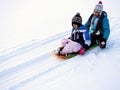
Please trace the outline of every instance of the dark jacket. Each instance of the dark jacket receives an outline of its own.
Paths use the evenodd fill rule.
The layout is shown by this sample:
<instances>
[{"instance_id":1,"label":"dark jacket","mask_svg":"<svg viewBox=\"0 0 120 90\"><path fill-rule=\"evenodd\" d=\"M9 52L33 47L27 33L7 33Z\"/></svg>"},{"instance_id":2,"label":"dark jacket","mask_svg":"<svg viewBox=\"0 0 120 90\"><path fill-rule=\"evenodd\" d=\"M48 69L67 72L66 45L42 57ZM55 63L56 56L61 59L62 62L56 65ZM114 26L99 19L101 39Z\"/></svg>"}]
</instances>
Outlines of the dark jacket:
<instances>
[{"instance_id":1,"label":"dark jacket","mask_svg":"<svg viewBox=\"0 0 120 90\"><path fill-rule=\"evenodd\" d=\"M88 31L86 27L82 25L82 26L79 27L78 30L76 30L72 29L71 35L70 38L71 40L76 42L80 44L86 49L88 49L91 43L91 37L90 39L89 29Z\"/></svg>"}]
</instances>

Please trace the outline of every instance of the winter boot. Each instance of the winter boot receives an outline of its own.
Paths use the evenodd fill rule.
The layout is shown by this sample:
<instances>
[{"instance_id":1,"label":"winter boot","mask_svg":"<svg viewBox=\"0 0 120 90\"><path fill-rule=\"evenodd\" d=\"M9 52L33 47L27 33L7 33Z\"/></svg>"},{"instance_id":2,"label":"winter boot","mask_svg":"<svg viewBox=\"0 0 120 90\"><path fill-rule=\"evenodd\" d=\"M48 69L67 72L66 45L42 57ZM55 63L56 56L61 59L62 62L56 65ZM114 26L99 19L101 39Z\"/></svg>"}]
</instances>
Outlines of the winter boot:
<instances>
[{"instance_id":1,"label":"winter boot","mask_svg":"<svg viewBox=\"0 0 120 90\"><path fill-rule=\"evenodd\" d=\"M64 47L61 47L55 50L54 51L56 55L62 55L60 53Z\"/></svg>"}]
</instances>

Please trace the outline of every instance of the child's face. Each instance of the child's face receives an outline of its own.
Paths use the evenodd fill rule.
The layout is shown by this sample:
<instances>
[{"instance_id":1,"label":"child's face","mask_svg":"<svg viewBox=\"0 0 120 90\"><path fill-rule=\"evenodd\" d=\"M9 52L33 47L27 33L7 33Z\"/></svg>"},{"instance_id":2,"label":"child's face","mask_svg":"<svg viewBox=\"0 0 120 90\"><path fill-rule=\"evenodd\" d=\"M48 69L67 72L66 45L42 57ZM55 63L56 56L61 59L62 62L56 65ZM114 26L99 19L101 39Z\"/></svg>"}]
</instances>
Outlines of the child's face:
<instances>
[{"instance_id":1,"label":"child's face","mask_svg":"<svg viewBox=\"0 0 120 90\"><path fill-rule=\"evenodd\" d=\"M94 16L99 16L100 13L98 11L94 11Z\"/></svg>"},{"instance_id":2,"label":"child's face","mask_svg":"<svg viewBox=\"0 0 120 90\"><path fill-rule=\"evenodd\" d=\"M78 25L74 24L73 23L73 27L75 30L78 29Z\"/></svg>"}]
</instances>

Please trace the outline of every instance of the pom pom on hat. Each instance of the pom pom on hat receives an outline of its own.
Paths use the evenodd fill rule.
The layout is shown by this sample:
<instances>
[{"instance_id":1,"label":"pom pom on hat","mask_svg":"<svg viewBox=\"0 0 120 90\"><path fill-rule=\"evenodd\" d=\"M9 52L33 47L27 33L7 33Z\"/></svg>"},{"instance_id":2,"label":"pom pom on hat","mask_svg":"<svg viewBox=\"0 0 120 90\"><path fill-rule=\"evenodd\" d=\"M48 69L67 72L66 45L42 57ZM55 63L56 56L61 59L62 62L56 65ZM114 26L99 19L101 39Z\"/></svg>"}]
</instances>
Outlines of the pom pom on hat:
<instances>
[{"instance_id":1,"label":"pom pom on hat","mask_svg":"<svg viewBox=\"0 0 120 90\"><path fill-rule=\"evenodd\" d=\"M77 13L76 14L72 19L72 25L75 24L79 26L82 24L82 17L81 17L79 12Z\"/></svg>"},{"instance_id":2,"label":"pom pom on hat","mask_svg":"<svg viewBox=\"0 0 120 90\"><path fill-rule=\"evenodd\" d=\"M77 15L74 16L80 17L80 13L79 12L75 14Z\"/></svg>"},{"instance_id":3,"label":"pom pom on hat","mask_svg":"<svg viewBox=\"0 0 120 90\"><path fill-rule=\"evenodd\" d=\"M100 13L101 14L103 10L103 8L102 1L99 1L98 4L97 3L94 9L94 11L96 11Z\"/></svg>"},{"instance_id":4,"label":"pom pom on hat","mask_svg":"<svg viewBox=\"0 0 120 90\"><path fill-rule=\"evenodd\" d=\"M97 2L100 4L102 4L102 1Z\"/></svg>"}]
</instances>

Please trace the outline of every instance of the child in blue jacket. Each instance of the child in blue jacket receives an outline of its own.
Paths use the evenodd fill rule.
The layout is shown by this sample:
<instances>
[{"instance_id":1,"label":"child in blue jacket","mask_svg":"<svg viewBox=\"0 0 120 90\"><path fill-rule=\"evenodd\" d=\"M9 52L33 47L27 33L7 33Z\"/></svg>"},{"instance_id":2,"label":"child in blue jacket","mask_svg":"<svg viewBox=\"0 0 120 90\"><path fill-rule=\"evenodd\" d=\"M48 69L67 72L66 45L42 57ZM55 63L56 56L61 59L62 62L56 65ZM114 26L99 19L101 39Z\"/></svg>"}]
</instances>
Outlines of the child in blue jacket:
<instances>
[{"instance_id":1,"label":"child in blue jacket","mask_svg":"<svg viewBox=\"0 0 120 90\"><path fill-rule=\"evenodd\" d=\"M99 1L99 3L95 6L93 14L90 16L86 24L84 25L89 29L91 36L91 46L97 44L99 44L100 48L106 48L106 42L108 39L110 32L110 30L109 21L107 17L107 13L104 11L103 10L103 6L101 1Z\"/></svg>"},{"instance_id":2,"label":"child in blue jacket","mask_svg":"<svg viewBox=\"0 0 120 90\"><path fill-rule=\"evenodd\" d=\"M74 53L78 53L82 55L83 55L86 50L90 47L91 41L89 30L87 30L87 28L83 25L82 24L82 16L81 18L80 13L77 13L72 19L72 28L73 26L72 31L70 37L66 39L63 39L61 44L62 48L58 48L56 51L56 54L67 55L65 54Z\"/></svg>"}]
</instances>

